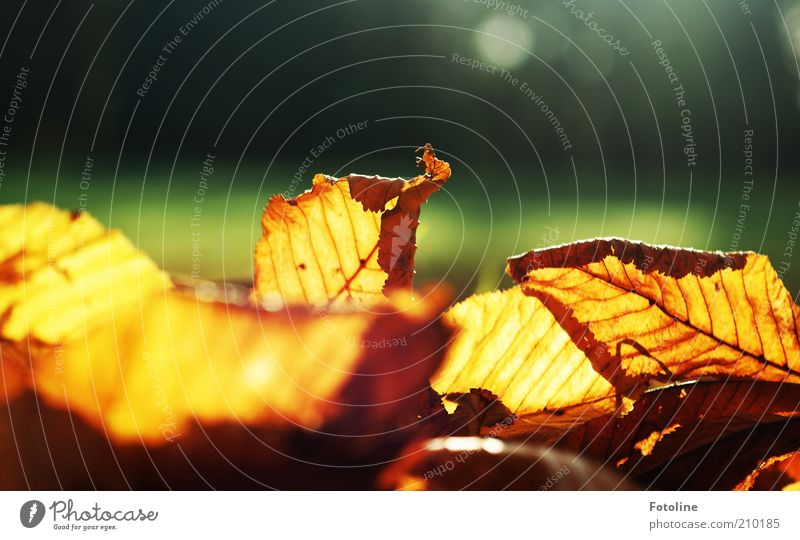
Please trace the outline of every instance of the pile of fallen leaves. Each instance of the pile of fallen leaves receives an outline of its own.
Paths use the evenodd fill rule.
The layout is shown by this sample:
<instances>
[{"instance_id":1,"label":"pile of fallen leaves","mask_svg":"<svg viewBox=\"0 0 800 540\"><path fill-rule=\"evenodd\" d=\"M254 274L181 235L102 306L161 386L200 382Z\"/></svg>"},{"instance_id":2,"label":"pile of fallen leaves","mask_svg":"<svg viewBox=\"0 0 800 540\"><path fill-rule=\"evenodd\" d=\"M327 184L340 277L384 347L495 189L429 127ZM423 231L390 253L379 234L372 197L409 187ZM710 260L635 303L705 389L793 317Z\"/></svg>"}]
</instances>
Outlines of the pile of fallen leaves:
<instances>
[{"instance_id":1,"label":"pile of fallen leaves","mask_svg":"<svg viewBox=\"0 0 800 540\"><path fill-rule=\"evenodd\" d=\"M797 489L800 478L800 311L765 256L747 252L717 253L648 245L621 239L600 239L541 249L508 259L507 271L517 284L513 288L467 298L453 306L443 285L414 293L411 289L421 206L450 178L450 167L426 145L418 162L424 172L411 180L375 176L313 177L313 188L293 199L275 195L264 210L252 291L220 283L180 282L166 275L117 231L108 231L86 213L68 213L44 204L0 206L0 487L23 489L142 488L539 489Z\"/></svg>"}]
</instances>

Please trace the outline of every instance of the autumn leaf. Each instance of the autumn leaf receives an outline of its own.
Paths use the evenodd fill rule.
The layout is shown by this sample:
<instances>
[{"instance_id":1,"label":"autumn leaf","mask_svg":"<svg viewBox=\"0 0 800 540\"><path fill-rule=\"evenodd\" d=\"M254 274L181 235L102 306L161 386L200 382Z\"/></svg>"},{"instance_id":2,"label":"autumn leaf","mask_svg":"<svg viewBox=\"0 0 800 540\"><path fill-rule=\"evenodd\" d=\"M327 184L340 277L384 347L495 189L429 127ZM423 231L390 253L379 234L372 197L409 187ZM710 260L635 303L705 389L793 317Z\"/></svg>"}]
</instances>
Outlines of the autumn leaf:
<instances>
[{"instance_id":1,"label":"autumn leaf","mask_svg":"<svg viewBox=\"0 0 800 540\"><path fill-rule=\"evenodd\" d=\"M519 288L473 296L451 308L445 315L445 321L453 327L456 337L448 348L443 364L430 381L434 390L446 396L467 393L476 387L494 394L516 417L516 421L497 434L505 437L547 426L569 428L575 423L630 407L632 401L619 394L614 385L594 368L592 359L606 352L601 345L574 339L559 323L558 318L539 299L525 295Z\"/></svg>"},{"instance_id":2,"label":"autumn leaf","mask_svg":"<svg viewBox=\"0 0 800 540\"><path fill-rule=\"evenodd\" d=\"M24 359L12 359L10 349L3 350L2 342L0 342L0 406L4 405L6 401L13 399L21 393L25 387L24 377L20 366L24 361Z\"/></svg>"},{"instance_id":3,"label":"autumn leaf","mask_svg":"<svg viewBox=\"0 0 800 540\"><path fill-rule=\"evenodd\" d=\"M750 474L771 458L795 451L800 447L800 421L792 420L785 423L773 423L757 424L748 429L721 438L708 445L674 458L659 467L642 474L636 478L644 486L651 489L666 490L733 490L742 484Z\"/></svg>"},{"instance_id":4,"label":"autumn leaf","mask_svg":"<svg viewBox=\"0 0 800 540\"><path fill-rule=\"evenodd\" d=\"M800 491L800 451L793 451L780 455L775 455L762 461L755 470L733 489L741 491L756 490L772 490L779 489L787 491Z\"/></svg>"},{"instance_id":5,"label":"autumn leaf","mask_svg":"<svg viewBox=\"0 0 800 540\"><path fill-rule=\"evenodd\" d=\"M10 401L0 415L0 490L39 490L65 488L78 490L249 489L351 489L374 489L376 472L398 449L381 443L371 454L359 453L362 438L336 437L300 430L278 430L268 425L244 425L232 420L211 424L192 422L169 444L147 444L137 441L119 441L87 422L79 415L62 408L49 405L29 391Z\"/></svg>"},{"instance_id":6,"label":"autumn leaf","mask_svg":"<svg viewBox=\"0 0 800 540\"><path fill-rule=\"evenodd\" d=\"M716 253L647 245L618 239L601 239L535 251L508 259L508 273L519 283L526 294L539 299L552 311L563 314L559 321L577 339L601 342L609 350L596 369L622 390L632 390L638 379L680 380L707 375L800 383L800 346L797 322L800 312L766 257L752 253Z\"/></svg>"},{"instance_id":7,"label":"autumn leaf","mask_svg":"<svg viewBox=\"0 0 800 540\"><path fill-rule=\"evenodd\" d=\"M444 329L436 320L444 299L433 295L420 302L399 294L369 313L344 310L314 312L302 306L266 311L247 305L232 305L213 298L227 292L221 289L207 302L208 290L185 287L165 290L166 277L117 233L96 232L93 241L64 243L61 236L73 233L75 224L69 214L37 206L32 209L43 217L54 216L50 226L24 230L25 246L46 246L42 236L66 247L48 258L27 258L27 247L20 257L8 249L9 258L0 262L5 270L6 314L0 327L4 370L11 362L40 396L51 405L75 411L117 440L143 440L156 445L178 436L189 422L235 422L320 429L341 422L340 429L353 429L343 417L365 430L389 420L427 388L427 379L439 362L440 344L448 338ZM55 311L46 309L51 290L42 281L56 287ZM98 230L86 214L77 217ZM20 211L14 207L0 209L0 214Z\"/></svg>"},{"instance_id":8,"label":"autumn leaf","mask_svg":"<svg viewBox=\"0 0 800 540\"><path fill-rule=\"evenodd\" d=\"M450 309L444 317L457 334L439 371L432 378L432 387L443 396L451 414L442 427L452 433L515 438L579 452L648 483L661 487L666 476L673 487L684 485L731 488L766 461L798 447L794 431L780 429L800 422L800 393L796 368L798 348L796 320L798 309L765 257L750 253L723 254L654 247L618 240L600 240L535 251L509 260L508 271L521 285L508 290L471 297ZM718 460L729 468L691 468L703 451L717 452L715 445L726 445L748 435L770 442ZM491 411L507 409L511 423ZM683 380L688 383L660 388L654 386ZM718 380L692 381L701 376Z\"/></svg>"},{"instance_id":9,"label":"autumn leaf","mask_svg":"<svg viewBox=\"0 0 800 540\"><path fill-rule=\"evenodd\" d=\"M405 489L621 489L635 485L663 489L750 489L762 486L790 486L800 440L800 400L798 308L765 257L752 253L715 253L651 246L617 239L588 241L509 258L508 271L519 284L511 289L469 297L438 317L446 299L434 294L414 302L410 290L420 206L449 178L449 169L427 146L420 161L427 172L411 181L353 175L337 180L318 175L313 189L295 199L273 198L264 213L265 234L257 249L256 291L202 282L174 283L119 233L106 230L88 215L64 213L46 205L0 207L0 221L15 233L0 240L0 363L6 412L0 423L0 486L67 486L101 487L334 487L343 485ZM75 442L52 450L49 437ZM41 459L48 459L53 470L34 470ZM352 230L351 243L332 231ZM376 465L400 459L379 474ZM15 424L40 427L17 433Z\"/></svg>"},{"instance_id":10,"label":"autumn leaf","mask_svg":"<svg viewBox=\"0 0 800 540\"><path fill-rule=\"evenodd\" d=\"M543 430L532 435L532 439L545 444L555 444L616 467L628 474L638 476L666 465L682 456L710 446L732 435L770 424L785 425L800 419L800 385L760 381L698 381L649 390L637 400L632 411L620 417L613 415L595 418L568 431Z\"/></svg>"},{"instance_id":11,"label":"autumn leaf","mask_svg":"<svg viewBox=\"0 0 800 540\"><path fill-rule=\"evenodd\" d=\"M288 201L281 194L271 198L262 217L263 236L257 244L255 256L255 298L261 305L269 305L277 300L290 304L299 304L319 307L339 304L372 305L383 301L383 295L395 290L410 290L414 271L414 257L416 250L416 235L421 205L446 182L450 175L449 164L436 158L431 145L426 145L418 163L426 172L410 180L373 176L351 175L337 179L320 174L314 177L312 189Z\"/></svg>"},{"instance_id":12,"label":"autumn leaf","mask_svg":"<svg viewBox=\"0 0 800 540\"><path fill-rule=\"evenodd\" d=\"M108 231L87 213L70 213L42 203L27 205L10 205L0 207L0 285L0 340L21 342L26 339L34 344L55 345L85 332L84 322L103 318L115 309L122 309L139 301L142 296L170 287L170 280L151 260L141 253L118 231Z\"/></svg>"},{"instance_id":13,"label":"autumn leaf","mask_svg":"<svg viewBox=\"0 0 800 540\"><path fill-rule=\"evenodd\" d=\"M424 390L430 373L437 364L437 343L445 338L440 325L430 324L438 308L422 304L391 307L398 312L340 313L321 316L300 308L270 313L248 307L198 301L196 297L173 294L147 296L140 305L113 316L113 323L89 327L86 338L63 344L59 349L31 350L34 361L32 372L38 392L52 403L78 411L119 439L144 439L156 444L182 432L189 421L215 422L232 419L247 424L264 424L318 429L342 416L360 415L359 425L366 429L392 417L405 400ZM54 365L63 365L63 371L55 371Z\"/></svg>"},{"instance_id":14,"label":"autumn leaf","mask_svg":"<svg viewBox=\"0 0 800 540\"><path fill-rule=\"evenodd\" d=\"M471 297L450 309L444 316L457 334L439 371L432 377L432 387L443 396L451 414L441 429L456 434L482 434L505 438L520 437L546 444L559 443L640 474L659 468L683 454L730 435L793 416L800 405L795 367L797 340L794 318L797 308L764 257L749 253L721 254L653 247L616 240L600 240L538 251L509 259L509 273L522 284L509 290ZM700 376L717 377L718 383L703 382L658 391L647 388ZM498 407L507 408L514 421L507 425L489 412ZM460 396L474 396L469 407L453 407ZM595 445L584 447L577 442L581 434ZM728 409L720 409L709 396L716 396Z\"/></svg>"}]
</instances>

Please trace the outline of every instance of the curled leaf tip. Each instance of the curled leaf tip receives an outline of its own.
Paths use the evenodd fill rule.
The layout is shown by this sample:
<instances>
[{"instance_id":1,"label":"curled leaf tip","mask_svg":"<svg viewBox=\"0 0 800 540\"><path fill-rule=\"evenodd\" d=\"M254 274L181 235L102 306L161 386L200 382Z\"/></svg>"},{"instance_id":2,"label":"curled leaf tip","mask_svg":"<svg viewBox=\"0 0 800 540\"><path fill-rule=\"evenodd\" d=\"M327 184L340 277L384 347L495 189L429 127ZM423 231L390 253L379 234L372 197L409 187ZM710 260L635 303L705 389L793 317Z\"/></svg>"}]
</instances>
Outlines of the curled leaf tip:
<instances>
[{"instance_id":1,"label":"curled leaf tip","mask_svg":"<svg viewBox=\"0 0 800 540\"><path fill-rule=\"evenodd\" d=\"M265 209L262 220L263 236L256 247L255 300L277 293L286 303L329 307L339 304L365 306L383 303L390 291L411 289L414 272L414 259L416 251L416 230L419 224L420 208L428 199L450 176L449 163L436 159L433 148L427 143L417 161L426 172L409 180L371 175L351 174L339 179L320 174L314 177L312 189L290 200L274 196Z\"/></svg>"}]
</instances>

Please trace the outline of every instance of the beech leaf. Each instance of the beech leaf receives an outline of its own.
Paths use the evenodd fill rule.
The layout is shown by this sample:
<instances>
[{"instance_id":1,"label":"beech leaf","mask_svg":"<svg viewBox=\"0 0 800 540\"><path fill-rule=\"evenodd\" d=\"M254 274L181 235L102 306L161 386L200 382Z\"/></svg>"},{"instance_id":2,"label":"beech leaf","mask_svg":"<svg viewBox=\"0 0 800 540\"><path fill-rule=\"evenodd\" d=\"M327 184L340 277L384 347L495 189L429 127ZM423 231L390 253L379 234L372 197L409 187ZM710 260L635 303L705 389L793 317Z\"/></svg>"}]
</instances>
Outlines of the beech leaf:
<instances>
[{"instance_id":1,"label":"beech leaf","mask_svg":"<svg viewBox=\"0 0 800 540\"><path fill-rule=\"evenodd\" d=\"M382 302L385 294L395 290L410 290L413 279L417 229L421 205L446 182L450 175L449 164L436 158L431 146L426 144L418 163L426 172L410 180L353 174L339 179L320 174L314 176L312 189L288 201L281 194L271 198L262 217L263 236L257 244L255 256L255 298L258 303L269 305L278 300L288 304L312 305L316 307L343 304L366 306Z\"/></svg>"},{"instance_id":2,"label":"beech leaf","mask_svg":"<svg viewBox=\"0 0 800 540\"><path fill-rule=\"evenodd\" d=\"M536 251L508 259L508 272L519 283L526 294L540 299L552 311L565 313L564 323L582 327L583 339L595 340L607 346L609 354L598 371L611 374L623 373L635 377L645 376L667 381L681 380L707 375L800 383L800 335L797 322L800 310L765 256L749 252L725 253L652 246L618 239L600 239ZM611 375L619 388L625 384L621 378Z\"/></svg>"},{"instance_id":3,"label":"beech leaf","mask_svg":"<svg viewBox=\"0 0 800 540\"><path fill-rule=\"evenodd\" d=\"M368 430L386 421L394 422L399 411L410 407L428 386L427 379L439 363L441 343L447 340L446 330L437 320L444 298L434 295L418 302L400 293L369 312L340 309L330 313L297 306L270 311L223 302L231 291L209 284L172 289L168 279L119 233L103 231L87 214L76 216L37 204L29 210L42 222L38 228L21 221L22 251L3 249L6 258L0 261L5 315L0 322L0 353L4 372L11 370L49 404L76 412L118 441L143 440L156 445L179 435L190 422L236 421L244 424L319 429L349 417L359 428ZM93 232L84 242L74 241L76 227L84 221ZM0 217L23 212L23 207L1 207ZM46 259L39 250L53 243L60 247Z\"/></svg>"}]
</instances>

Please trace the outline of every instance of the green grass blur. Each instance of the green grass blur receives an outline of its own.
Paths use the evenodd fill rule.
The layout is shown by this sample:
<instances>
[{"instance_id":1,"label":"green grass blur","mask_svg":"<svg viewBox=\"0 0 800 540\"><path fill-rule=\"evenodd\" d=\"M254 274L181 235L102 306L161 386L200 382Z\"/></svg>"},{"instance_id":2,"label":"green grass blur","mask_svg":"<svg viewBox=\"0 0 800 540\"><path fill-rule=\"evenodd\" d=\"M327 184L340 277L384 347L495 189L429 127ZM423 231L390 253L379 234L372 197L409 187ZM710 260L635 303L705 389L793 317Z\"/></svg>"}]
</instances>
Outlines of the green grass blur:
<instances>
[{"instance_id":1,"label":"green grass blur","mask_svg":"<svg viewBox=\"0 0 800 540\"><path fill-rule=\"evenodd\" d=\"M547 187L536 173L516 174L516 189L493 187L492 177L483 176L480 182L454 169L454 175L444 191L435 195L423 209L418 235L416 286L444 280L453 286L458 297L510 285L504 275L505 257L535 248L601 236L618 236L654 243L725 251L737 246L734 240L742 195L735 180L719 191L716 179L695 174L690 195L687 179L639 178L635 184L630 178L580 176L577 184L572 172L549 176ZM195 202L198 182L197 171L180 169L172 175L167 167L154 166L146 177L120 174L114 182L95 178L86 193L87 209L104 224L119 229L170 273L188 276L192 270L192 231L199 232L201 261L199 274L207 279L249 283L253 272L252 252L260 231L260 214L270 195L286 190L293 171L287 166L274 168L262 185L263 169L217 170L201 203ZM790 265L783 278L793 295L800 285L800 262L792 264L792 254L785 249L798 202L785 197L772 197L772 178L765 175L752 195L738 247L769 254L775 265L784 260ZM4 183L0 196L3 203L39 200L76 210L81 192L75 179L56 181L49 167L46 172L33 172L28 182L19 178ZM199 227L193 229L190 222L197 206L201 208ZM789 185L793 179L778 177L777 187Z\"/></svg>"}]
</instances>

